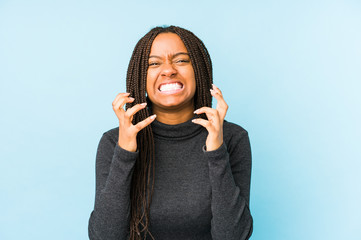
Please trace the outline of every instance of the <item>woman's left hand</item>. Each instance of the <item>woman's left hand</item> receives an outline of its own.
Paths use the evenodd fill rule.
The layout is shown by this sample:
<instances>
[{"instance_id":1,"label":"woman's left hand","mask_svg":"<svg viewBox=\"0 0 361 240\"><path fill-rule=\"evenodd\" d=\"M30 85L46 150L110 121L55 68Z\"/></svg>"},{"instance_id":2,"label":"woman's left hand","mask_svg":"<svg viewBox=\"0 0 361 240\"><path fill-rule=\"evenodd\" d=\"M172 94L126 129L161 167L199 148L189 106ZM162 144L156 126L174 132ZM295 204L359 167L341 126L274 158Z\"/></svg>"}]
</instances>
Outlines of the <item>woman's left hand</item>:
<instances>
[{"instance_id":1,"label":"woman's left hand","mask_svg":"<svg viewBox=\"0 0 361 240\"><path fill-rule=\"evenodd\" d=\"M208 135L206 141L206 151L210 151L218 149L223 143L223 124L226 113L228 109L228 106L225 101L219 88L213 84L213 89L210 90L212 96L216 98L217 102L216 109L208 107L203 107L198 109L193 112L196 114L200 114L205 113L208 119L206 120L201 118L193 119L192 122L201 125L207 129Z\"/></svg>"}]
</instances>

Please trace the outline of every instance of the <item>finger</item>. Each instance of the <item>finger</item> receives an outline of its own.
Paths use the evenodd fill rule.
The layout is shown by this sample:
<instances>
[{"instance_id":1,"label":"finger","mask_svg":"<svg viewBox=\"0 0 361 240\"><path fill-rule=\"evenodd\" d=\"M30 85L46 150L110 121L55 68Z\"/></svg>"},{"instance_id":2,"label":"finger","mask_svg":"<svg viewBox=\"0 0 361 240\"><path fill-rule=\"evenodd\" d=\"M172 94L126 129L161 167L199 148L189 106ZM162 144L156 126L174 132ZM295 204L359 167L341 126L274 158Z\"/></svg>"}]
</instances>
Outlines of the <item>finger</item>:
<instances>
[{"instance_id":1,"label":"finger","mask_svg":"<svg viewBox=\"0 0 361 240\"><path fill-rule=\"evenodd\" d=\"M210 90L211 95L217 99L217 101L222 98L223 100L223 95L218 91L211 89Z\"/></svg>"},{"instance_id":2,"label":"finger","mask_svg":"<svg viewBox=\"0 0 361 240\"><path fill-rule=\"evenodd\" d=\"M142 109L144 109L146 107L147 103L140 103L142 104L137 104L134 106L130 108L125 112L125 116L130 118L131 117L136 113Z\"/></svg>"},{"instance_id":3,"label":"finger","mask_svg":"<svg viewBox=\"0 0 361 240\"><path fill-rule=\"evenodd\" d=\"M200 125L206 128L208 131L209 132L212 126L212 124L207 120L200 118L195 118L197 119L193 119L192 122L196 124Z\"/></svg>"},{"instance_id":4,"label":"finger","mask_svg":"<svg viewBox=\"0 0 361 240\"><path fill-rule=\"evenodd\" d=\"M113 109L119 120L124 116L124 112L125 112L123 108L124 104L126 103L130 103L134 101L134 98L128 97L124 98L122 98L118 99L118 100L115 104L114 106L113 104Z\"/></svg>"},{"instance_id":5,"label":"finger","mask_svg":"<svg viewBox=\"0 0 361 240\"><path fill-rule=\"evenodd\" d=\"M114 105L118 100L120 97L124 96L128 96L131 94L129 93L121 93L117 94L117 95L112 103L113 105L114 107Z\"/></svg>"},{"instance_id":6,"label":"finger","mask_svg":"<svg viewBox=\"0 0 361 240\"><path fill-rule=\"evenodd\" d=\"M209 90L211 91L211 95L216 98L217 102L217 104L216 108L218 111L222 120L225 118L227 110L228 110L228 106L220 92L219 88L218 90Z\"/></svg>"},{"instance_id":7,"label":"finger","mask_svg":"<svg viewBox=\"0 0 361 240\"><path fill-rule=\"evenodd\" d=\"M126 103L130 103L134 101L135 99L131 97L122 97L118 99L113 106L114 109L118 110L123 109L123 108Z\"/></svg>"},{"instance_id":8,"label":"finger","mask_svg":"<svg viewBox=\"0 0 361 240\"><path fill-rule=\"evenodd\" d=\"M208 113L211 117L212 116L217 114L217 110L209 107L202 107L194 111L195 114L199 114L206 113L208 116Z\"/></svg>"},{"instance_id":9,"label":"finger","mask_svg":"<svg viewBox=\"0 0 361 240\"><path fill-rule=\"evenodd\" d=\"M212 84L212 90L214 90L214 91L222 96L222 92L221 91L216 85Z\"/></svg>"},{"instance_id":10,"label":"finger","mask_svg":"<svg viewBox=\"0 0 361 240\"><path fill-rule=\"evenodd\" d=\"M211 85L213 85L213 89L210 90L212 96L216 98L218 104L220 102L221 104L226 105L228 104L226 104L221 91L220 90L220 89L213 84Z\"/></svg>"},{"instance_id":11,"label":"finger","mask_svg":"<svg viewBox=\"0 0 361 240\"><path fill-rule=\"evenodd\" d=\"M205 113L209 121L210 120L212 122L218 121L219 118L217 110L212 108L207 107L203 107L193 112L196 114L200 114Z\"/></svg>"},{"instance_id":12,"label":"finger","mask_svg":"<svg viewBox=\"0 0 361 240\"><path fill-rule=\"evenodd\" d=\"M153 122L156 117L156 114L155 114L153 115L152 115L144 120L140 122L133 126L137 129L138 132Z\"/></svg>"}]
</instances>

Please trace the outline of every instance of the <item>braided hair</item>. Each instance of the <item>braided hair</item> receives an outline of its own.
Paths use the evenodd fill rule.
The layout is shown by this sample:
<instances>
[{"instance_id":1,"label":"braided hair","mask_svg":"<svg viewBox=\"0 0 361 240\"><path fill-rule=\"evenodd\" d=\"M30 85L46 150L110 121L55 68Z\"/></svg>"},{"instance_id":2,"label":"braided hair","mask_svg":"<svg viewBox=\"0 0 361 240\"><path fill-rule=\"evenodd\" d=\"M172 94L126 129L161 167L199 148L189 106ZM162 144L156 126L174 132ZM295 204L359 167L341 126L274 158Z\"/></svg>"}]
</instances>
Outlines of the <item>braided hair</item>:
<instances>
[{"instance_id":1,"label":"braided hair","mask_svg":"<svg viewBox=\"0 0 361 240\"><path fill-rule=\"evenodd\" d=\"M213 78L212 73L212 64L210 56L205 46L201 40L190 31L176 26L170 26L166 27L156 27L152 29L138 41L133 52L129 63L126 80L126 84L127 92L136 100L126 105L126 110L134 106L134 105L148 101L146 94L146 86L148 66L148 60L152 44L156 36L161 33L175 33L181 38L188 51L194 71L196 83L196 91L194 97L194 108L197 109L204 106L211 107L212 103L212 97L209 91L212 87ZM131 204L130 229L130 240L139 240L148 236L154 239L149 230L149 216L150 206L154 189L155 155L155 150L153 134L151 124L146 127L137 134L137 143L139 154L135 164L132 179L130 195ZM139 111L133 118L133 125L151 116L150 109L146 108ZM205 115L200 116L205 118Z\"/></svg>"}]
</instances>

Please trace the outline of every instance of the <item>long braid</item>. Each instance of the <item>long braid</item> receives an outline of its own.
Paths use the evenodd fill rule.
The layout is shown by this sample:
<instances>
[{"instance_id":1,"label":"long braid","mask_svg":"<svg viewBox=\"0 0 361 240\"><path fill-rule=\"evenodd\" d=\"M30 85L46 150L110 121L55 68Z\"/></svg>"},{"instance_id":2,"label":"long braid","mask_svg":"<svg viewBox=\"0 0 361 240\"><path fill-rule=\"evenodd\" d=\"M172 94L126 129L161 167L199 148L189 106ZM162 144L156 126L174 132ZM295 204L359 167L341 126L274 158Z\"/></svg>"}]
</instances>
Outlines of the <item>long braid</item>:
<instances>
[{"instance_id":1,"label":"long braid","mask_svg":"<svg viewBox=\"0 0 361 240\"><path fill-rule=\"evenodd\" d=\"M195 109L205 106L211 107L212 103L212 97L209 91L213 80L212 71L212 63L209 54L202 41L191 32L185 29L173 25L168 27L157 27L152 29L142 38L137 43L131 57L128 68L126 85L127 91L135 100L131 103L126 103L126 110L134 106L134 105L148 101L148 108L143 109L133 116L133 124L140 122L150 116L150 102L146 96L146 85L148 65L148 60L152 44L156 36L161 33L166 33L170 32L178 35L184 43L188 51L195 74L196 84L196 92L194 98L194 105ZM154 191L155 157L155 152L154 139L151 125L148 125L137 134L137 143L139 154L135 164L132 179L130 195L131 205L130 228L129 240L136 240L146 239L148 235L154 239L149 230L149 214L152 197ZM206 118L204 114L201 117Z\"/></svg>"}]
</instances>

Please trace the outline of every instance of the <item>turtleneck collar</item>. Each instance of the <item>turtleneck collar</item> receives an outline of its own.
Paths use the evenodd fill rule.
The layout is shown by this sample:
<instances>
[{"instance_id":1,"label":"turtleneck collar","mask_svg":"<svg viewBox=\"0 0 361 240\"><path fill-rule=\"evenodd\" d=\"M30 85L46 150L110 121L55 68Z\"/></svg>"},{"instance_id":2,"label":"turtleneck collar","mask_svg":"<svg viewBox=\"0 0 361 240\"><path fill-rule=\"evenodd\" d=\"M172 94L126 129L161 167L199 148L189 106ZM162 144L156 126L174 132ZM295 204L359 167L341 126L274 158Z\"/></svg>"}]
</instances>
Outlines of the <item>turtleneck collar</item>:
<instances>
[{"instance_id":1,"label":"turtleneck collar","mask_svg":"<svg viewBox=\"0 0 361 240\"><path fill-rule=\"evenodd\" d=\"M154 135L158 137L169 138L177 139L181 138L185 138L192 137L198 134L204 128L200 125L196 124L192 122L193 117L192 119L191 119L187 121L186 122L174 125L170 125L166 124L160 122L155 119L152 123L151 125Z\"/></svg>"}]
</instances>

